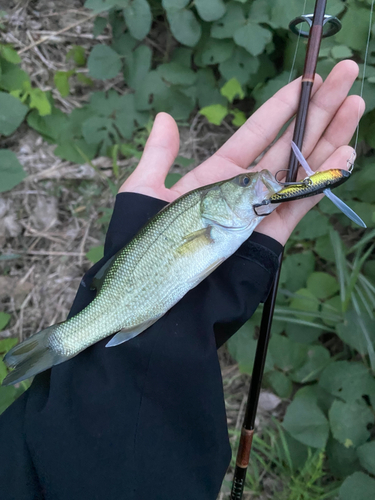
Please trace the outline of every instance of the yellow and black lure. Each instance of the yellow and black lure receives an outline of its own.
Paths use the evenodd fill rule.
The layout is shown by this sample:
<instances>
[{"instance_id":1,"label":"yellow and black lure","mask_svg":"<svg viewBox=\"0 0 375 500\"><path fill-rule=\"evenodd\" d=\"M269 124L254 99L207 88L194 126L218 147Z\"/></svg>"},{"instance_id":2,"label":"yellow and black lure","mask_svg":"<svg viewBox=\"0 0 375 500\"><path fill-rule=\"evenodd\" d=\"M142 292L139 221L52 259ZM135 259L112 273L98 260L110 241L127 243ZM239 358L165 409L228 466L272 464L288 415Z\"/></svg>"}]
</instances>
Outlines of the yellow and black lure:
<instances>
[{"instance_id":1,"label":"yellow and black lure","mask_svg":"<svg viewBox=\"0 0 375 500\"><path fill-rule=\"evenodd\" d=\"M323 193L326 188L334 188L345 182L351 175L348 171L340 169L332 169L315 173L310 177L308 177L299 183L294 183L285 187L280 191L272 195L269 199L269 203L279 203L283 201L289 201L296 200Z\"/></svg>"},{"instance_id":2,"label":"yellow and black lure","mask_svg":"<svg viewBox=\"0 0 375 500\"><path fill-rule=\"evenodd\" d=\"M296 200L312 196L323 193L350 219L362 227L367 227L362 220L354 211L335 195L331 192L331 188L337 187L350 178L351 172L341 169L334 169L323 171L313 172L297 146L292 141L292 148L301 165L309 176L301 181L287 185L281 190L259 204L253 206L256 214L260 216L269 214L271 212L267 208L271 204L276 204L288 201Z\"/></svg>"}]
</instances>

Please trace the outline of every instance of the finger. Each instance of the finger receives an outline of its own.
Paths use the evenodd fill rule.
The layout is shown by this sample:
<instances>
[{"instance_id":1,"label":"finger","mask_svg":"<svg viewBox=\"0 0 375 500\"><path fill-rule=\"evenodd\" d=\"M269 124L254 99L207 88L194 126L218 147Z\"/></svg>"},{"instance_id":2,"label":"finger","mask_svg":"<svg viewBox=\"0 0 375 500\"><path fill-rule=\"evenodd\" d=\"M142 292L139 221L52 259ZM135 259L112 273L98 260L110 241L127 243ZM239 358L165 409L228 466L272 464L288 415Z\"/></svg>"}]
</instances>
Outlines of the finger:
<instances>
[{"instance_id":1,"label":"finger","mask_svg":"<svg viewBox=\"0 0 375 500\"><path fill-rule=\"evenodd\" d=\"M178 153L179 147L179 134L177 125L174 119L168 113L159 113L155 119L152 130L148 139L141 159L135 170L124 183L119 190L119 192L130 191L138 192L141 187L143 192L145 187L152 186L160 187L164 185L166 176Z\"/></svg>"},{"instance_id":2,"label":"finger","mask_svg":"<svg viewBox=\"0 0 375 500\"><path fill-rule=\"evenodd\" d=\"M300 91L301 79L299 78L284 87L280 90L256 111L236 133L215 153L214 158L223 158L243 168L247 168L259 155L276 137L280 130L293 116L296 113ZM321 77L317 76L313 89L314 94L322 83Z\"/></svg>"},{"instance_id":3,"label":"finger","mask_svg":"<svg viewBox=\"0 0 375 500\"><path fill-rule=\"evenodd\" d=\"M323 84L316 93L311 100L306 128L306 132L302 151L305 157L307 158L316 145L323 133L346 99L349 91L356 78L358 71L358 66L352 61L343 61L335 66ZM291 142L294 131L294 120L286 131L273 147L267 152L257 166L256 170L266 168L274 173L279 170L286 167L289 160L291 148ZM357 113L349 117L349 128L354 131L353 125L357 120ZM332 153L332 149L325 157L325 159ZM350 140L351 136L344 143ZM342 140L339 145L343 144Z\"/></svg>"},{"instance_id":4,"label":"finger","mask_svg":"<svg viewBox=\"0 0 375 500\"><path fill-rule=\"evenodd\" d=\"M361 97L352 95L348 97L340 108L332 121L324 133L318 144L309 157L308 161L312 169L315 170L339 147L349 143L358 125L358 123L365 110L365 103ZM346 168L344 163L338 168Z\"/></svg>"}]
</instances>

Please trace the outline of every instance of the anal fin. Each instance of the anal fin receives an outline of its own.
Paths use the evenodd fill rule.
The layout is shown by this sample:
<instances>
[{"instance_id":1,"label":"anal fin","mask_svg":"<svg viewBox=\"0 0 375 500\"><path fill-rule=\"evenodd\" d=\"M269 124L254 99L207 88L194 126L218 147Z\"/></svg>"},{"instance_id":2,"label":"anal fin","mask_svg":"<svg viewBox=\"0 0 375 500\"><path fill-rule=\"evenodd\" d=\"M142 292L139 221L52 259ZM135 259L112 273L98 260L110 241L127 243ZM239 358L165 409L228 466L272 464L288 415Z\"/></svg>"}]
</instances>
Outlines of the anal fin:
<instances>
[{"instance_id":1,"label":"anal fin","mask_svg":"<svg viewBox=\"0 0 375 500\"><path fill-rule=\"evenodd\" d=\"M157 318L153 318L132 328L125 328L116 333L110 341L106 345L106 347L113 347L123 343L135 337L151 326L153 324L161 317L159 315Z\"/></svg>"}]
</instances>

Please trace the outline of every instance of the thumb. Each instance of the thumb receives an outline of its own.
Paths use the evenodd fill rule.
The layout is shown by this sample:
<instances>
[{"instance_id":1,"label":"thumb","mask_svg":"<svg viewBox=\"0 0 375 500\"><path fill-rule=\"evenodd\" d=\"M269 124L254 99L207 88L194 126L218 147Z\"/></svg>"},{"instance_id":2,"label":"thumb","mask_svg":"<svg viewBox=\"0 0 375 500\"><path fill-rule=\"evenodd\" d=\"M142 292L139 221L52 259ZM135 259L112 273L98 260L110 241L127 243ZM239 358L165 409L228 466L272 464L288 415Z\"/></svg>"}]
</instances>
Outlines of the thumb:
<instances>
[{"instance_id":1,"label":"thumb","mask_svg":"<svg viewBox=\"0 0 375 500\"><path fill-rule=\"evenodd\" d=\"M178 153L179 147L179 134L177 125L174 119L168 113L159 113L156 117L149 137L140 161L135 170L124 183L118 192L131 191L139 192L139 189L150 187L154 189L159 189L164 187L165 178Z\"/></svg>"}]
</instances>

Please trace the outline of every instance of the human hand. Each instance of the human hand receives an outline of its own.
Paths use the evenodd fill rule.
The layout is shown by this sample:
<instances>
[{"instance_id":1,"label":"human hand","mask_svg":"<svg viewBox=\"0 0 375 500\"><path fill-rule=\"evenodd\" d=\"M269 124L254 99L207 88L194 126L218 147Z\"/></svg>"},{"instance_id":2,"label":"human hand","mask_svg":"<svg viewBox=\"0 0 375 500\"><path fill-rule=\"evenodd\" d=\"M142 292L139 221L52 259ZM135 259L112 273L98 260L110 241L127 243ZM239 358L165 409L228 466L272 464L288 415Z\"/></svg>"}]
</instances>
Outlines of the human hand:
<instances>
[{"instance_id":1,"label":"human hand","mask_svg":"<svg viewBox=\"0 0 375 500\"><path fill-rule=\"evenodd\" d=\"M155 197L170 202L187 192L202 186L232 177L241 173L273 142L280 130L296 113L300 91L300 78L281 89L251 116L243 126L212 156L180 179L171 189L167 189L164 184L166 176L178 153L179 145L179 135L177 126L173 118L165 113L158 113L138 167L121 186L119 192L135 192ZM347 161L352 155L353 149L347 145L355 130L358 120L364 111L364 101L358 96L348 96L349 91L358 73L358 66L352 61L347 60L337 64L324 82L317 74L314 84L302 152L313 170L323 170L335 168L347 168ZM316 196L310 198L282 204L259 224L257 231L272 237L284 245L298 222L323 196ZM294 127L294 120L284 133L268 151L251 172L267 169L274 174L279 170L287 168L291 147L291 143ZM306 177L304 172L300 172L300 178Z\"/></svg>"}]
</instances>

